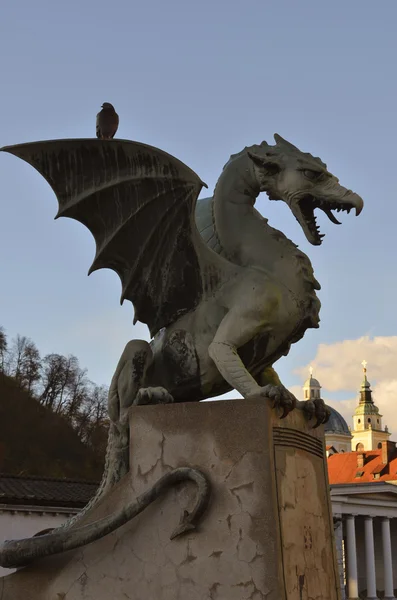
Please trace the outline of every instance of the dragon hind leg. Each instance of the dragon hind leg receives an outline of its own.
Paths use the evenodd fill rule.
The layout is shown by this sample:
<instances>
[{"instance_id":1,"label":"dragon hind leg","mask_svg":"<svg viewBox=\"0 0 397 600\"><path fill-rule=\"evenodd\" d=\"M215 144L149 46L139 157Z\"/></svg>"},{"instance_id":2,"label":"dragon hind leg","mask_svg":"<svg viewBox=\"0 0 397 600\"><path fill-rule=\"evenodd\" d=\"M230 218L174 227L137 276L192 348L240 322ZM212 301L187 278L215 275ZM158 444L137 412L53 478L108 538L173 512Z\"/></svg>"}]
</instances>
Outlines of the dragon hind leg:
<instances>
[{"instance_id":1,"label":"dragon hind leg","mask_svg":"<svg viewBox=\"0 0 397 600\"><path fill-rule=\"evenodd\" d=\"M110 452L107 469L107 474L105 468L104 480L107 487L111 487L129 471L129 409L136 401L146 377L146 373L153 360L153 353L148 342L141 340L133 340L128 342L120 358L110 385L108 399L108 412L111 423L109 433L108 452Z\"/></svg>"},{"instance_id":2,"label":"dragon hind leg","mask_svg":"<svg viewBox=\"0 0 397 600\"><path fill-rule=\"evenodd\" d=\"M175 401L172 396L165 388L161 387L148 387L139 389L133 404L139 405L167 403L171 403Z\"/></svg>"},{"instance_id":3,"label":"dragon hind leg","mask_svg":"<svg viewBox=\"0 0 397 600\"><path fill-rule=\"evenodd\" d=\"M109 391L108 406L109 418L116 426L122 424L127 418L128 408L133 405L137 395L144 381L148 366L152 363L153 357L152 351L148 342L141 340L131 340L126 346L121 356L112 380Z\"/></svg>"},{"instance_id":4,"label":"dragon hind leg","mask_svg":"<svg viewBox=\"0 0 397 600\"><path fill-rule=\"evenodd\" d=\"M168 403L173 402L173 398L164 387L143 387L146 377L147 371L153 361L153 354L149 343L142 340L132 340L126 346L120 359L118 364L110 386L108 405L109 417L119 428L124 429L123 423L128 420L128 409L133 405Z\"/></svg>"}]
</instances>

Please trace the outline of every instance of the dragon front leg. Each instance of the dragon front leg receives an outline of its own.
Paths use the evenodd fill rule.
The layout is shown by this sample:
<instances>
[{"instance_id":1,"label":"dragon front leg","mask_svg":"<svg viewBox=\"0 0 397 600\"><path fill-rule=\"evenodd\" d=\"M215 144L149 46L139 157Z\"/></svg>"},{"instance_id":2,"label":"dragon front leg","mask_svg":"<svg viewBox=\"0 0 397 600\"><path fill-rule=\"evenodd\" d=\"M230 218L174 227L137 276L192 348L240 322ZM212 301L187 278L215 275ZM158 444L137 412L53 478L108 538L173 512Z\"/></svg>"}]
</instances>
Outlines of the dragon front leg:
<instances>
[{"instance_id":1,"label":"dragon front leg","mask_svg":"<svg viewBox=\"0 0 397 600\"><path fill-rule=\"evenodd\" d=\"M271 400L274 406L282 407L284 417L296 406L296 398L282 386L279 380L260 385L248 371L242 361L238 353L238 349L255 337L258 333L268 330L270 335L272 329L271 322L278 308L278 302L276 297L269 297L266 303L262 296L257 302L245 308L243 313L240 307L230 310L222 321L208 350L210 356L224 379L245 398L256 396L262 396Z\"/></svg>"},{"instance_id":2,"label":"dragon front leg","mask_svg":"<svg viewBox=\"0 0 397 600\"><path fill-rule=\"evenodd\" d=\"M268 367L260 374L259 378L260 384L273 389L274 394L288 395L292 397L296 407L302 410L308 419L308 420L317 419L313 427L315 428L328 421L330 414L330 410L322 399L317 399L302 401L297 400L293 395L281 382L278 375L273 367Z\"/></svg>"},{"instance_id":3,"label":"dragon front leg","mask_svg":"<svg viewBox=\"0 0 397 600\"><path fill-rule=\"evenodd\" d=\"M316 419L316 421L313 428L319 427L318 426L327 422L331 414L330 410L323 400L318 398L311 400L299 401L297 407L303 410L309 420Z\"/></svg>"},{"instance_id":4,"label":"dragon front leg","mask_svg":"<svg viewBox=\"0 0 397 600\"><path fill-rule=\"evenodd\" d=\"M281 382L277 373L273 367L267 367L259 375L258 380L264 392L265 389L269 398L273 400L275 406L280 406L284 409L281 418L285 417L291 409L290 407L295 408L299 401L295 397Z\"/></svg>"}]
</instances>

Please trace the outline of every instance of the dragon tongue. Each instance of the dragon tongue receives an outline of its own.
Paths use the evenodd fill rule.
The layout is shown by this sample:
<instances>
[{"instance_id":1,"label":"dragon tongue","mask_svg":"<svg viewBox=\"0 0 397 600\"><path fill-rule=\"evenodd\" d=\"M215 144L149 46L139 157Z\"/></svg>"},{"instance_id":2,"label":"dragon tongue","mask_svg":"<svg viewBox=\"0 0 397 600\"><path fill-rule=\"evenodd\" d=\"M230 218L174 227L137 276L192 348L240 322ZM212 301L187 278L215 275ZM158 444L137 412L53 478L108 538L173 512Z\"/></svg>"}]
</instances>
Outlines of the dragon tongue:
<instances>
[{"instance_id":1,"label":"dragon tongue","mask_svg":"<svg viewBox=\"0 0 397 600\"><path fill-rule=\"evenodd\" d=\"M324 208L323 209L323 210L330 220L335 224L341 224L336 218L333 214L330 209Z\"/></svg>"}]
</instances>

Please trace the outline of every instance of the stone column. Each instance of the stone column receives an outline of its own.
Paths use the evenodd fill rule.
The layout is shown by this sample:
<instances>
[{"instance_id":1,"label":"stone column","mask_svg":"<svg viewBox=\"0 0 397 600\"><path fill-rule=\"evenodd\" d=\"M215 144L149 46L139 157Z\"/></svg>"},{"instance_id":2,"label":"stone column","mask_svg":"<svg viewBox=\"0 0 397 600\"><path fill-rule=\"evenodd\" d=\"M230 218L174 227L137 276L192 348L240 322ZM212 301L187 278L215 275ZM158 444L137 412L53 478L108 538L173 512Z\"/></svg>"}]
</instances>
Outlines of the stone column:
<instances>
[{"instance_id":1,"label":"stone column","mask_svg":"<svg viewBox=\"0 0 397 600\"><path fill-rule=\"evenodd\" d=\"M382 525L382 538L383 554L384 576L385 600L395 600L394 591L393 577L392 556L391 539L390 530L390 520L388 517L384 517L381 519Z\"/></svg>"},{"instance_id":2,"label":"stone column","mask_svg":"<svg viewBox=\"0 0 397 600\"><path fill-rule=\"evenodd\" d=\"M345 589L344 580L345 575L344 568L345 565L343 553L343 520L342 515L334 515L334 534L336 550L336 555L339 574L340 587L341 593L341 600L346 600L346 593Z\"/></svg>"},{"instance_id":3,"label":"stone column","mask_svg":"<svg viewBox=\"0 0 397 600\"><path fill-rule=\"evenodd\" d=\"M346 515L346 533L347 567L347 578L348 600L359 600L358 595L358 581L357 562L356 545L355 522L355 515Z\"/></svg>"},{"instance_id":4,"label":"stone column","mask_svg":"<svg viewBox=\"0 0 397 600\"><path fill-rule=\"evenodd\" d=\"M376 583L375 558L374 545L373 522L373 518L370 516L365 516L365 546L366 568L367 597L367 600L377 600Z\"/></svg>"}]
</instances>

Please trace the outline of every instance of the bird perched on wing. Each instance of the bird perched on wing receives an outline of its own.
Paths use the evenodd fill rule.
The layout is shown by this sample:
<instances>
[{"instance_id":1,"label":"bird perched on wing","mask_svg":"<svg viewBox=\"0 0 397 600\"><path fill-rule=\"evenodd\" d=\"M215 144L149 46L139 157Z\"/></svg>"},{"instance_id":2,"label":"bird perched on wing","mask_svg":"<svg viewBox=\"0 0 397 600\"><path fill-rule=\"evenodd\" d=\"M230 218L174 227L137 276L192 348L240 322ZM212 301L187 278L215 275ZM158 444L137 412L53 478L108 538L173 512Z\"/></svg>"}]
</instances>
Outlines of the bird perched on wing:
<instances>
[{"instance_id":1,"label":"bird perched on wing","mask_svg":"<svg viewBox=\"0 0 397 600\"><path fill-rule=\"evenodd\" d=\"M102 139L112 139L117 131L119 123L119 117L114 108L112 104L105 102L102 106L102 110L97 114L96 121L96 134L97 138Z\"/></svg>"}]
</instances>

